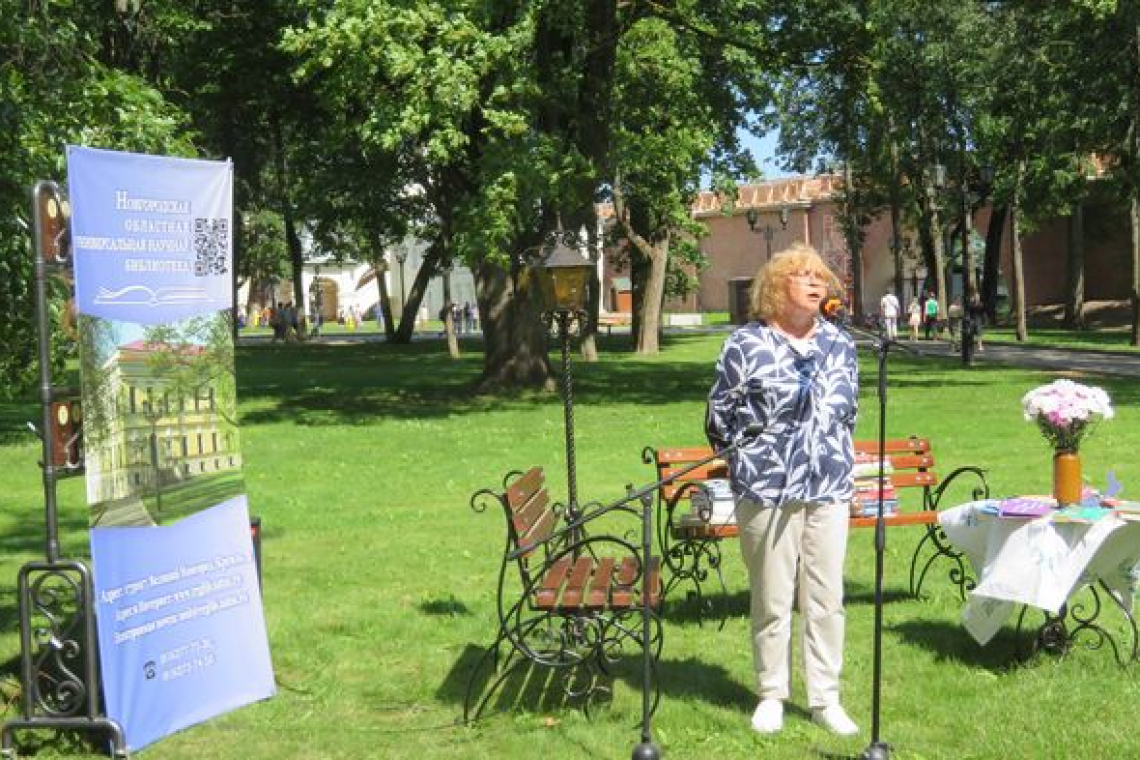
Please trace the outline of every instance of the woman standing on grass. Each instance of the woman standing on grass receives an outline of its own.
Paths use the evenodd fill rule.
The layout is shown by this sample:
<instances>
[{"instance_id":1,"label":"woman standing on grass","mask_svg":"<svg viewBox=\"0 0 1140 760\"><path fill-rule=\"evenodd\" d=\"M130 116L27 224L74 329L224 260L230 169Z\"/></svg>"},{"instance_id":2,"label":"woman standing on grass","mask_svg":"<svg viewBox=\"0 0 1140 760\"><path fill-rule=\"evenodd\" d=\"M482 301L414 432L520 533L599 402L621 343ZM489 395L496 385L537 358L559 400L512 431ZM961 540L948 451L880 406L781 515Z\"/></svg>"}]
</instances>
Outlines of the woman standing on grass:
<instances>
[{"instance_id":1,"label":"woman standing on grass","mask_svg":"<svg viewBox=\"0 0 1140 760\"><path fill-rule=\"evenodd\" d=\"M798 588L803 627L803 644L808 706L815 721L836 734L853 735L859 730L841 706L839 698L844 639L843 576L850 502L853 496L853 434L856 414L857 366L855 346L849 335L820 317L820 304L840 283L815 250L799 242L774 257L759 270L750 294L753 321L736 330L725 342L708 402L706 431L711 445L720 450L742 438L749 426L762 425L762 433L741 444L729 461L743 556L749 573L751 600L751 637L760 702L750 722L758 733L775 733L783 727L783 704L791 695L791 641L793 600Z\"/></svg>"}]
</instances>

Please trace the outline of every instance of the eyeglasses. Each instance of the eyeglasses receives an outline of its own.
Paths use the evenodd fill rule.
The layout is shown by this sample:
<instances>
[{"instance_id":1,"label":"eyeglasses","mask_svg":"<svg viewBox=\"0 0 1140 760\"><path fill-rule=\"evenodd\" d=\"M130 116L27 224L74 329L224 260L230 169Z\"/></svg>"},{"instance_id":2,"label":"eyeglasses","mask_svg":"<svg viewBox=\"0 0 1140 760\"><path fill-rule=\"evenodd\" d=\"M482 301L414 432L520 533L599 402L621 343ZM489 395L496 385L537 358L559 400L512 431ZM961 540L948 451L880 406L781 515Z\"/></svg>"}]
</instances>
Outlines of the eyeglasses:
<instances>
[{"instance_id":1,"label":"eyeglasses","mask_svg":"<svg viewBox=\"0 0 1140 760\"><path fill-rule=\"evenodd\" d=\"M811 284L824 285L828 284L827 278L823 275L818 273L804 272L796 272L788 275L789 279L804 284Z\"/></svg>"}]
</instances>

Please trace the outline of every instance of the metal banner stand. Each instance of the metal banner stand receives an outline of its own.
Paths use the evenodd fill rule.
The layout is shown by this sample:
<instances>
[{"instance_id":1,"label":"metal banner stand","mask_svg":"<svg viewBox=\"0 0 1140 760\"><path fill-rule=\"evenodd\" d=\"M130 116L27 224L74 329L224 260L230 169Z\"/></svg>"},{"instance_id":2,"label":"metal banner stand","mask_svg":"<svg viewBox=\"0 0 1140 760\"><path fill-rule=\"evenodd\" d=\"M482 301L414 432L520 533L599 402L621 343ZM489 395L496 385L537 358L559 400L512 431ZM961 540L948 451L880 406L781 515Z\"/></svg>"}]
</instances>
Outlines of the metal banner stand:
<instances>
[{"instance_id":1,"label":"metal banner stand","mask_svg":"<svg viewBox=\"0 0 1140 760\"><path fill-rule=\"evenodd\" d=\"M18 573L18 598L21 647L20 664L20 717L5 722L0 730L0 756L6 760L16 757L13 732L24 729L49 729L59 731L99 731L108 734L111 754L117 758L129 757L124 733L119 724L102 712L92 575L84 562L60 557L56 489L57 480L84 473L79 389L53 385L51 365L51 324L48 299L48 273L67 273L72 266L68 205L55 181L37 181L32 191L34 219L35 290L42 417L37 434L41 437L46 539L45 560L27 562Z\"/></svg>"}]
</instances>

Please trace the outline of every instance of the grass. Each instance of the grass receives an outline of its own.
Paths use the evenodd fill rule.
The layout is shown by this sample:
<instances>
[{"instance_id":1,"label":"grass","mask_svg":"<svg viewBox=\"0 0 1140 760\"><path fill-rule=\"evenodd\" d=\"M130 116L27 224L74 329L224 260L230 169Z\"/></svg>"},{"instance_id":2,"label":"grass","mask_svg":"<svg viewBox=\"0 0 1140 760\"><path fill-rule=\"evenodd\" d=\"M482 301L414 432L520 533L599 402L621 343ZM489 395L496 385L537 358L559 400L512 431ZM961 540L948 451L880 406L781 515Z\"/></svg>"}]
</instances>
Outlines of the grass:
<instances>
[{"instance_id":1,"label":"grass","mask_svg":"<svg viewBox=\"0 0 1140 760\"><path fill-rule=\"evenodd\" d=\"M1053 347L1070 349L1107 351L1134 354L1138 351L1137 347L1130 345L1130 332L1126 329L1073 331L1064 329L1035 327L1029 329L1026 342L1017 342L1015 330L1008 327L986 328L985 341L992 342L1009 343L1034 347Z\"/></svg>"},{"instance_id":2,"label":"grass","mask_svg":"<svg viewBox=\"0 0 1140 760\"><path fill-rule=\"evenodd\" d=\"M638 691L632 671L619 672L611 702L587 716L538 701L534 680L507 691L505 708L473 727L457 726L467 668L493 634L494 588L503 527L499 515L470 511L467 497L512 469L543 463L554 494L566 493L560 400L544 393L491 398L472 394L482 356L467 342L463 359L449 360L441 341L399 347L373 343L241 347L238 364L245 476L252 511L263 519L264 604L279 691L274 698L177 734L138 754L142 757L206 760L292 758L625 758L637 741ZM928 580L928 599L905 598L906 568L919 529L891 530L887 547L882 733L897 758L1065 758L1094 751L1107 757L1131 756L1135 742L1135 670L1119 671L1107 652L1075 651L1065 660L1044 656L1016 665L1012 630L982 649L961 629L959 600L940 576ZM845 702L864 730L855 740L827 737L794 707L781 736L760 739L746 725L753 706L744 578L735 546L726 545L727 625L699 627L684 604L668 606L662 672L663 700L654 722L656 738L670 758L841 757L861 753L870 736L873 549L871 531L856 531L849 546ZM602 360L574 366L579 490L584 500L617 498L626 484L647 484L653 470L639 461L643 445L702 444L703 403L722 335L667 336L662 354L639 358L624 351L625 339L602 340ZM964 371L954 360L891 358L888 434L922 433L934 438L941 471L970 462L985 465L998 495L1047 490L1049 453L1038 433L1020 417L1019 398L1050 375L987 365ZM22 563L42 556L42 504L37 445L20 430L25 419L39 419L34 403L0 405L0 577L11 579L0 599L0 660L18 655L15 576ZM1140 388L1133 380L1090 378L1110 391L1119 415L1095 433L1084 451L1085 472L1099 483L1110 466L1125 485L1140 483ZM60 484L61 531L67 556L86 555L86 518L81 481ZM874 437L879 416L872 361L865 360L859 436ZM88 756L44 736L19 735L39 744L39 757Z\"/></svg>"}]
</instances>

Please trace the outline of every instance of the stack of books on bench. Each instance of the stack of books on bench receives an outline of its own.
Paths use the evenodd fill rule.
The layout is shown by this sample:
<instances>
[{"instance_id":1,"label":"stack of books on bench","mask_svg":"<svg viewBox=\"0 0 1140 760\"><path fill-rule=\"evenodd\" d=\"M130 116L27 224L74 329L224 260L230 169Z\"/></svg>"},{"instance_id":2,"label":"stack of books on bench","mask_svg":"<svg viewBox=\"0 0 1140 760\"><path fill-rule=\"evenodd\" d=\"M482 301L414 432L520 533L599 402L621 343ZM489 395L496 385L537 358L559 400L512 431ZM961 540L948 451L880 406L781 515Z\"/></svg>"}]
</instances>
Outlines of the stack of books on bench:
<instances>
[{"instance_id":1,"label":"stack of books on bench","mask_svg":"<svg viewBox=\"0 0 1140 760\"><path fill-rule=\"evenodd\" d=\"M879 459L876 455L856 454L854 469L855 485L855 495L851 510L851 517L877 517L881 500L883 515L892 515L897 513L899 504L896 490L890 479L893 468L889 459L883 463L884 487L879 491Z\"/></svg>"},{"instance_id":2,"label":"stack of books on bench","mask_svg":"<svg viewBox=\"0 0 1140 760\"><path fill-rule=\"evenodd\" d=\"M690 512L682 516L681 525L732 525L736 524L735 511L735 500L731 491L730 482L726 479L712 479L704 482L704 489L699 488L692 490L690 498ZM708 516L707 522L703 516Z\"/></svg>"}]
</instances>

